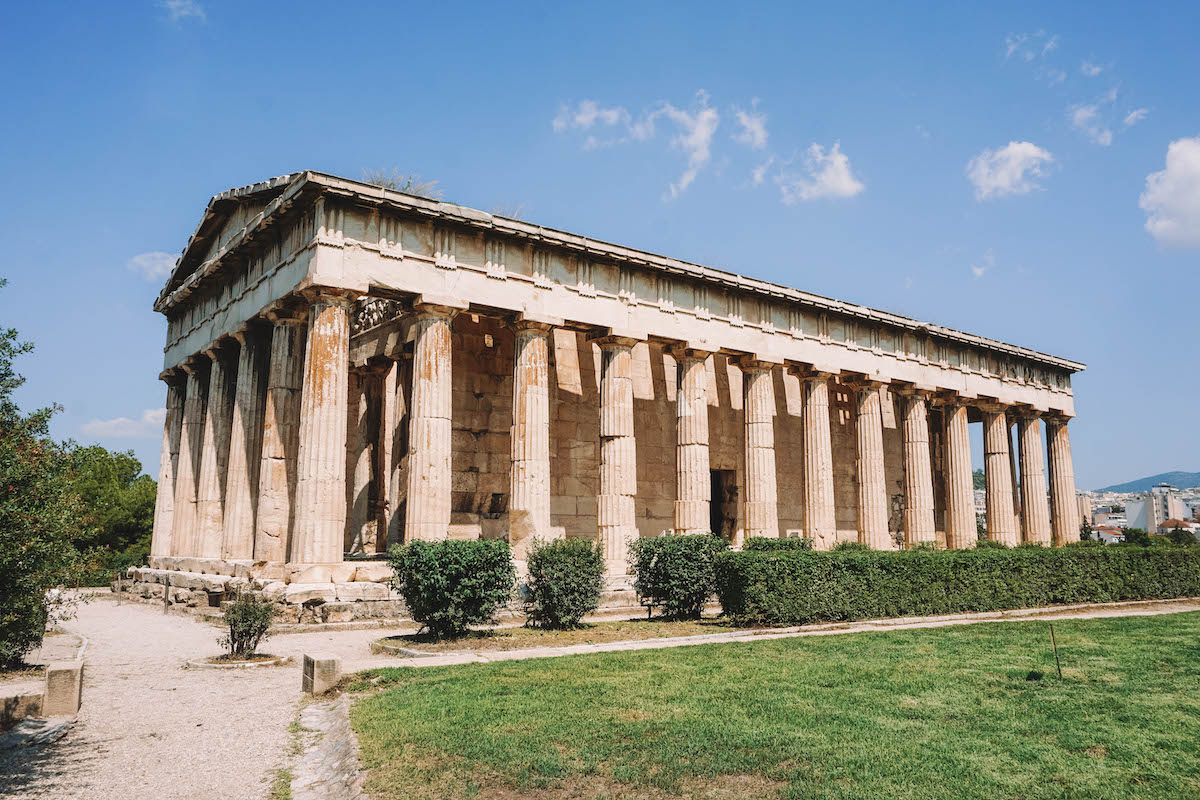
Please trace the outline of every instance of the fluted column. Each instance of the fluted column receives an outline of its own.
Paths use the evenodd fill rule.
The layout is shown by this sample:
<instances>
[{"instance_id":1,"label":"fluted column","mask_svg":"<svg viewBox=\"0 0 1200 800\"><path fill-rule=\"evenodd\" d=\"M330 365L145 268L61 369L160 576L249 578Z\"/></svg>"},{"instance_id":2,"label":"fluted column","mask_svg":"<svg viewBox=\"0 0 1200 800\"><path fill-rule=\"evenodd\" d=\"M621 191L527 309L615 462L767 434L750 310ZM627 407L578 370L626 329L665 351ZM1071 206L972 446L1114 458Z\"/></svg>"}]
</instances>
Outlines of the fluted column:
<instances>
[{"instance_id":1,"label":"fluted column","mask_svg":"<svg viewBox=\"0 0 1200 800\"><path fill-rule=\"evenodd\" d=\"M550 323L531 319L520 319L515 324L515 345L513 399L513 422L511 438L511 485L508 517L509 539L514 559L523 564L526 560L532 539L547 540L553 537L550 521L550 402L549 379L549 336L553 327Z\"/></svg>"},{"instance_id":2,"label":"fluted column","mask_svg":"<svg viewBox=\"0 0 1200 800\"><path fill-rule=\"evenodd\" d=\"M210 359L208 393L200 467L197 479L197 504L196 519L199 557L214 559L221 558L224 532L224 492L229 453L236 361L227 344L206 351L205 355Z\"/></svg>"},{"instance_id":3,"label":"fluted column","mask_svg":"<svg viewBox=\"0 0 1200 800\"><path fill-rule=\"evenodd\" d=\"M904 497L904 512L903 516L906 546L912 547L923 542L936 542L936 536L931 455L926 393L917 389L900 390L903 419Z\"/></svg>"},{"instance_id":4,"label":"fluted column","mask_svg":"<svg viewBox=\"0 0 1200 800\"><path fill-rule=\"evenodd\" d=\"M828 382L832 374L825 372L800 372L803 406L804 449L803 453L804 473L804 534L813 540L815 549L828 550L835 544L836 526Z\"/></svg>"},{"instance_id":5,"label":"fluted column","mask_svg":"<svg viewBox=\"0 0 1200 800\"><path fill-rule=\"evenodd\" d=\"M1010 546L1019 545L1020 538L1014 511L1013 489L1011 479L1009 428L1006 413L1006 407L998 404L986 403L979 405L983 414L985 454L986 494L986 519L988 539Z\"/></svg>"},{"instance_id":6,"label":"fluted column","mask_svg":"<svg viewBox=\"0 0 1200 800\"><path fill-rule=\"evenodd\" d=\"M776 403L772 371L774 364L762 361L745 359L737 362L743 374L745 431L745 480L744 523L745 537L762 537L777 538L779 534L777 481L775 451L774 422L776 411ZM738 547L743 543L736 539L733 544Z\"/></svg>"},{"instance_id":7,"label":"fluted column","mask_svg":"<svg viewBox=\"0 0 1200 800\"><path fill-rule=\"evenodd\" d=\"M1022 525L1025 541L1049 546L1052 540L1045 471L1040 415L1035 412L1028 412L1018 417L1019 448L1020 452Z\"/></svg>"},{"instance_id":8,"label":"fluted column","mask_svg":"<svg viewBox=\"0 0 1200 800\"><path fill-rule=\"evenodd\" d=\"M1024 541L1024 537L1020 536L1024 518L1022 512L1022 487L1018 477L1017 462L1017 455L1012 445L1012 429L1016 423L1016 415L1010 412L1006 417L1006 433L1009 443L1009 457L1011 484L1013 491L1013 509L1014 517L1017 522L1019 538Z\"/></svg>"},{"instance_id":9,"label":"fluted column","mask_svg":"<svg viewBox=\"0 0 1200 800\"><path fill-rule=\"evenodd\" d=\"M412 328L414 337L409 445L404 536L406 542L421 540L442 540L447 538L451 514L452 394L452 361L451 320L458 310L444 305L421 304L416 307Z\"/></svg>"},{"instance_id":10,"label":"fluted column","mask_svg":"<svg viewBox=\"0 0 1200 800\"><path fill-rule=\"evenodd\" d=\"M274 311L268 315L273 323L267 385L264 407L257 510L255 521L254 560L280 562L287 560L290 535L294 521L299 439L300 396L303 382L305 344L307 336L305 311L291 309Z\"/></svg>"},{"instance_id":11,"label":"fluted column","mask_svg":"<svg viewBox=\"0 0 1200 800\"><path fill-rule=\"evenodd\" d=\"M1046 417L1048 445L1053 537L1053 546L1062 546L1070 542L1079 540L1081 522L1076 490L1068 428L1068 418L1059 416Z\"/></svg>"},{"instance_id":12,"label":"fluted column","mask_svg":"<svg viewBox=\"0 0 1200 800\"><path fill-rule=\"evenodd\" d=\"M172 530L179 457L186 377L174 370L163 377L167 385L166 410L160 456L160 468L157 487L151 549L151 556L157 557L170 556L172 552Z\"/></svg>"},{"instance_id":13,"label":"fluted column","mask_svg":"<svg viewBox=\"0 0 1200 800\"><path fill-rule=\"evenodd\" d=\"M674 531L680 534L692 534L711 531L711 478L709 448L708 403L708 377L706 362L711 353L683 346L670 351L676 362L678 379L676 399L676 493L674 504Z\"/></svg>"},{"instance_id":14,"label":"fluted column","mask_svg":"<svg viewBox=\"0 0 1200 800\"><path fill-rule=\"evenodd\" d=\"M254 534L262 451L263 419L267 388L267 374L270 350L265 332L257 326L244 328L233 335L239 343L236 385L233 403L229 455L225 491L223 557L229 559L252 559L254 555Z\"/></svg>"},{"instance_id":15,"label":"fluted column","mask_svg":"<svg viewBox=\"0 0 1200 800\"><path fill-rule=\"evenodd\" d=\"M598 537L610 577L627 573L628 540L638 537L634 500L637 487L632 368L632 349L636 341L627 337L611 336L595 340L601 351L600 401L600 486L598 500Z\"/></svg>"},{"instance_id":16,"label":"fluted column","mask_svg":"<svg viewBox=\"0 0 1200 800\"><path fill-rule=\"evenodd\" d=\"M349 312L354 298L328 291L312 292L303 374L300 423L295 525L289 562L318 565L340 563L343 558L347 508L345 500L349 351Z\"/></svg>"},{"instance_id":17,"label":"fluted column","mask_svg":"<svg viewBox=\"0 0 1200 800\"><path fill-rule=\"evenodd\" d=\"M945 421L946 500L946 544L948 549L961 549L974 547L977 540L977 531L975 518L973 481L968 428L968 411L966 407L956 403L948 403L942 408Z\"/></svg>"},{"instance_id":18,"label":"fluted column","mask_svg":"<svg viewBox=\"0 0 1200 800\"><path fill-rule=\"evenodd\" d=\"M885 474L882 421L881 382L865 381L853 385L856 396L857 522L859 542L875 549L894 549L895 545L888 529L888 501Z\"/></svg>"},{"instance_id":19,"label":"fluted column","mask_svg":"<svg viewBox=\"0 0 1200 800\"><path fill-rule=\"evenodd\" d=\"M184 402L172 530L172 556L194 557L198 555L199 547L197 517L197 480L200 470L207 395L208 371L207 358L191 359L183 368L187 373L187 382Z\"/></svg>"},{"instance_id":20,"label":"fluted column","mask_svg":"<svg viewBox=\"0 0 1200 800\"><path fill-rule=\"evenodd\" d=\"M374 520L371 510L372 447L369 436L371 407L369 395L371 389L372 377L368 369L351 369L348 376L347 435L346 460L346 502L348 511L345 536L347 552L355 553L374 552Z\"/></svg>"}]
</instances>

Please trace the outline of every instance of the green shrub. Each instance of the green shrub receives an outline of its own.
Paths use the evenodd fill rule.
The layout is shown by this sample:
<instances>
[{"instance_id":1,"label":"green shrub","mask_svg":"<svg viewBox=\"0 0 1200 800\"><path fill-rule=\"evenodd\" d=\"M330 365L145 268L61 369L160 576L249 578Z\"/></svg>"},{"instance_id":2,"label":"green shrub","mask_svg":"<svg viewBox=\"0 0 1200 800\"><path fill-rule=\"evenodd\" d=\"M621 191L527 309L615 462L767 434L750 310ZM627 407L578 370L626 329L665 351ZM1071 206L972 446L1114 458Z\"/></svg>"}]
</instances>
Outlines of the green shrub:
<instances>
[{"instance_id":1,"label":"green shrub","mask_svg":"<svg viewBox=\"0 0 1200 800\"><path fill-rule=\"evenodd\" d=\"M1176 545L1191 546L1197 544L1197 540L1194 534L1190 531L1186 530L1179 526L1176 526L1168 532L1167 537L1171 543Z\"/></svg>"},{"instance_id":2,"label":"green shrub","mask_svg":"<svg viewBox=\"0 0 1200 800\"><path fill-rule=\"evenodd\" d=\"M813 539L805 537L790 537L786 538L768 537L750 537L745 541L744 549L748 551L762 552L775 551L793 551L797 550L808 551L813 549Z\"/></svg>"},{"instance_id":3,"label":"green shrub","mask_svg":"<svg viewBox=\"0 0 1200 800\"><path fill-rule=\"evenodd\" d=\"M1069 547L938 551L860 552L747 552L718 554L714 562L717 593L726 614L741 624L799 624L822 620L850 620L1037 607L1061 604L1183 597L1200 595L1200 547Z\"/></svg>"},{"instance_id":4,"label":"green shrub","mask_svg":"<svg viewBox=\"0 0 1200 800\"><path fill-rule=\"evenodd\" d=\"M841 540L834 545L830 550L834 552L869 552L873 550L869 545L855 540Z\"/></svg>"},{"instance_id":5,"label":"green shrub","mask_svg":"<svg viewBox=\"0 0 1200 800\"><path fill-rule=\"evenodd\" d=\"M495 622L497 611L511 599L515 578L515 569L507 542L497 539L474 540L415 541L405 546L393 546L387 555L395 574L393 584L402 595L413 618L437 638L459 636L466 632L469 625Z\"/></svg>"},{"instance_id":6,"label":"green shrub","mask_svg":"<svg viewBox=\"0 0 1200 800\"><path fill-rule=\"evenodd\" d=\"M976 549L1009 549L1009 545L999 541L983 538L985 539L979 539L976 544Z\"/></svg>"},{"instance_id":7,"label":"green shrub","mask_svg":"<svg viewBox=\"0 0 1200 800\"><path fill-rule=\"evenodd\" d=\"M569 629L578 627L583 617L598 607L604 583L605 562L598 543L580 538L567 538L544 543L535 541L528 558L527 594L525 612L530 623L536 626Z\"/></svg>"},{"instance_id":8,"label":"green shrub","mask_svg":"<svg viewBox=\"0 0 1200 800\"><path fill-rule=\"evenodd\" d=\"M629 560L634 576L634 587L641 603L651 609L659 606L665 616L671 618L699 618L704 606L715 590L713 560L716 555L728 550L729 546L724 539L713 534L693 534L689 535L669 535L634 540L630 545Z\"/></svg>"},{"instance_id":9,"label":"green shrub","mask_svg":"<svg viewBox=\"0 0 1200 800\"><path fill-rule=\"evenodd\" d=\"M1150 536L1145 530L1138 528L1123 528L1122 532L1124 536L1124 543L1137 546L1150 546L1152 543Z\"/></svg>"},{"instance_id":10,"label":"green shrub","mask_svg":"<svg viewBox=\"0 0 1200 800\"><path fill-rule=\"evenodd\" d=\"M272 604L259 596L248 592L239 592L234 600L224 605L222 614L227 633L218 639L218 643L227 649L230 658L245 658L255 655L259 646L270 634L270 630L277 612Z\"/></svg>"}]
</instances>

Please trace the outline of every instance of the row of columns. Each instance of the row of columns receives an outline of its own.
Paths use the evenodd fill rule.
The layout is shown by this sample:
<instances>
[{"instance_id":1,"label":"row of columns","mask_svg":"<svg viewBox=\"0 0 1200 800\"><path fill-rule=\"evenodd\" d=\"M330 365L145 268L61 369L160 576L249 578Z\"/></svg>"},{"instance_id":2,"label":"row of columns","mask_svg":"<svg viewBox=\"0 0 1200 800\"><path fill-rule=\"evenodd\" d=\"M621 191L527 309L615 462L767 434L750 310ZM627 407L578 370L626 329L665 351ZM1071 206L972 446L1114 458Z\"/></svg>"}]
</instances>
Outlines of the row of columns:
<instances>
[{"instance_id":1,"label":"row of columns","mask_svg":"<svg viewBox=\"0 0 1200 800\"><path fill-rule=\"evenodd\" d=\"M306 308L271 312L270 344L248 329L236 335L238 350L215 348L185 365L186 382L169 382L153 554L325 564L342 560L347 510L347 422L349 415L349 296L316 292ZM1078 517L1066 419L1048 417L1050 501L1038 417L1033 411L1018 414L1022 495L1015 496L1008 408L983 403L988 536L1007 545L1025 541L1062 544L1077 536ZM418 302L412 316L412 370L403 537L405 541L446 538L451 514L452 391L451 323L458 307ZM515 343L509 533L515 556L521 561L532 538L551 539L549 337L556 321L521 317L514 323ZM594 339L600 350L598 539L610 573L624 573L628 540L636 536L637 468L632 360L636 338L609 334ZM710 529L711 480L709 455L707 350L681 345L671 351L678 364L675 530L683 534ZM779 535L774 425L776 402L772 373L778 364L747 357L736 361L744 374L745 464L744 527L747 537ZM828 371L790 368L802 381L804 532L823 550L836 540ZM885 482L881 381L863 380L844 384L855 396L858 540L878 550L895 546L888 525L890 503ZM929 415L932 393L912 387L896 387L902 421L905 544L909 546L936 540ZM947 547L970 547L976 538L967 406L953 398L938 400L944 421Z\"/></svg>"}]
</instances>

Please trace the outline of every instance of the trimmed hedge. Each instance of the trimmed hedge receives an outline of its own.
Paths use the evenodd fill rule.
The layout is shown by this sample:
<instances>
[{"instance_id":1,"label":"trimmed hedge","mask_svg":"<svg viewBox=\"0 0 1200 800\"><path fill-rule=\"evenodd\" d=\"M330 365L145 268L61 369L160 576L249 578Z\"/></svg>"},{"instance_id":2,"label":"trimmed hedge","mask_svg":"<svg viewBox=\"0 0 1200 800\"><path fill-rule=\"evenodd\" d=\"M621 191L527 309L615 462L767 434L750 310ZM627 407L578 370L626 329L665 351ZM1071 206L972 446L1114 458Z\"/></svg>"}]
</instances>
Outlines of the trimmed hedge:
<instances>
[{"instance_id":1,"label":"trimmed hedge","mask_svg":"<svg viewBox=\"0 0 1200 800\"><path fill-rule=\"evenodd\" d=\"M473 624L487 624L495 621L497 611L511 599L516 577L515 568L508 543L498 539L415 541L404 546L395 545L389 550L388 559L395 572L393 584L402 595L412 617L437 638L461 636Z\"/></svg>"},{"instance_id":2,"label":"trimmed hedge","mask_svg":"<svg viewBox=\"0 0 1200 800\"><path fill-rule=\"evenodd\" d=\"M1030 548L941 551L861 552L745 551L719 554L714 561L716 591L726 615L739 624L800 624L812 622L912 616L1050 606L1061 604L1200 596L1200 547L1108 547L1104 548Z\"/></svg>"},{"instance_id":3,"label":"trimmed hedge","mask_svg":"<svg viewBox=\"0 0 1200 800\"><path fill-rule=\"evenodd\" d=\"M660 537L635 539L630 544L629 561L634 577L633 586L640 602L651 610L656 606L662 608L664 616L671 618L699 618L704 606L715 590L713 566L715 557L729 549L729 543L718 535L709 534L665 535Z\"/></svg>"},{"instance_id":4,"label":"trimmed hedge","mask_svg":"<svg viewBox=\"0 0 1200 800\"><path fill-rule=\"evenodd\" d=\"M750 537L745 541L744 550L755 552L798 551L811 551L813 547L813 539L805 537L786 538L770 537Z\"/></svg>"},{"instance_id":5,"label":"trimmed hedge","mask_svg":"<svg viewBox=\"0 0 1200 800\"><path fill-rule=\"evenodd\" d=\"M528 560L527 596L525 606L528 624L548 628L570 629L579 627L583 617L597 609L604 585L605 563L600 547L595 541L579 538L570 538L546 542L534 541Z\"/></svg>"}]
</instances>

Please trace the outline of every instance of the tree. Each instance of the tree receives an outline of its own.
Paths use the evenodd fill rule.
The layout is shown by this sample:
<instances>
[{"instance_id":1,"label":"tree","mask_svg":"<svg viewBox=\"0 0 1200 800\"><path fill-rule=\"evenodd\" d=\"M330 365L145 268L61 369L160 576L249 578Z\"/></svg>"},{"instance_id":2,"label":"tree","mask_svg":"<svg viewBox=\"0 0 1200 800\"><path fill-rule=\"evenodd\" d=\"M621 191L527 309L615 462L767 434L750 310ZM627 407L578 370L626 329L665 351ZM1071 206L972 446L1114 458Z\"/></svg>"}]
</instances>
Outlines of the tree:
<instances>
[{"instance_id":1,"label":"tree","mask_svg":"<svg viewBox=\"0 0 1200 800\"><path fill-rule=\"evenodd\" d=\"M1122 528L1125 543L1143 546L1150 546L1152 541L1149 535L1145 530L1138 528Z\"/></svg>"},{"instance_id":2,"label":"tree","mask_svg":"<svg viewBox=\"0 0 1200 800\"><path fill-rule=\"evenodd\" d=\"M982 490L986 488L986 476L984 470L980 469L975 469L972 474L973 482L973 490Z\"/></svg>"},{"instance_id":3,"label":"tree","mask_svg":"<svg viewBox=\"0 0 1200 800\"><path fill-rule=\"evenodd\" d=\"M1092 537L1093 529L1090 523L1085 520L1081 523L1080 532L1080 541L1091 541Z\"/></svg>"},{"instance_id":4,"label":"tree","mask_svg":"<svg viewBox=\"0 0 1200 800\"><path fill-rule=\"evenodd\" d=\"M1168 532L1167 536L1170 542L1177 545L1193 545L1197 544L1197 539L1191 531L1183 529L1180 525L1176 525Z\"/></svg>"},{"instance_id":5,"label":"tree","mask_svg":"<svg viewBox=\"0 0 1200 800\"><path fill-rule=\"evenodd\" d=\"M116 452L97 445L74 449L73 481L85 507L80 531L75 538L75 545L82 551L98 548L107 552L117 552L141 545L148 550L153 524L156 489L155 480L142 473L142 465L132 451Z\"/></svg>"},{"instance_id":6,"label":"tree","mask_svg":"<svg viewBox=\"0 0 1200 800\"><path fill-rule=\"evenodd\" d=\"M27 653L40 643L54 605L46 593L58 585L71 584L78 573L78 555L70 539L77 527L82 504L71 483L72 456L67 448L49 439L49 421L59 408L53 405L23 415L13 399L13 393L25 380L13 370L16 357L32 352L32 343L18 341L16 329L0 329L0 668L19 664ZM0 279L0 289L7 283Z\"/></svg>"}]
</instances>

